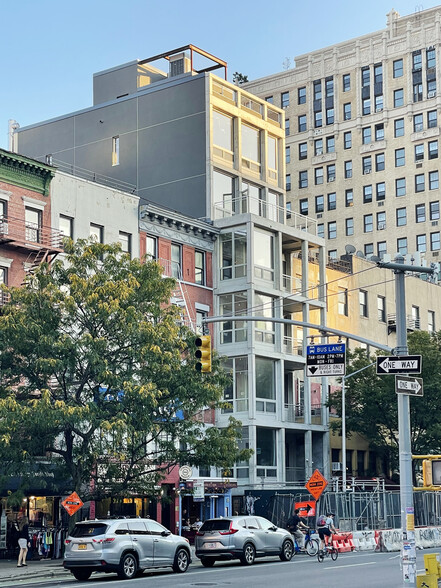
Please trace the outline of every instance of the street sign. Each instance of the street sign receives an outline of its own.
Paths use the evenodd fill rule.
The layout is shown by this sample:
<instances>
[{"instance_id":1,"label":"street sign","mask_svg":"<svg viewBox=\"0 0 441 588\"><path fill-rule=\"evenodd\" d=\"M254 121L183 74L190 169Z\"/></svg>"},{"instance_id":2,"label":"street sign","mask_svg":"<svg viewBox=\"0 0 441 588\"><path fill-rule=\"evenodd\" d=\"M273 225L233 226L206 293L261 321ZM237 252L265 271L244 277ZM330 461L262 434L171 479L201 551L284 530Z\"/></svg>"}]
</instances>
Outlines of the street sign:
<instances>
[{"instance_id":1,"label":"street sign","mask_svg":"<svg viewBox=\"0 0 441 588\"><path fill-rule=\"evenodd\" d=\"M419 396L423 396L423 379L415 377L409 377L401 375L395 375L395 388L397 393L404 393L410 395Z\"/></svg>"},{"instance_id":2,"label":"street sign","mask_svg":"<svg viewBox=\"0 0 441 588\"><path fill-rule=\"evenodd\" d=\"M328 483L327 481L317 468L308 481L305 486L312 496L317 500L318 500Z\"/></svg>"},{"instance_id":3,"label":"street sign","mask_svg":"<svg viewBox=\"0 0 441 588\"><path fill-rule=\"evenodd\" d=\"M345 375L345 369L346 365L345 356L345 343L313 345L307 346L307 359L306 374L308 377L331 376L340 376Z\"/></svg>"},{"instance_id":4,"label":"street sign","mask_svg":"<svg viewBox=\"0 0 441 588\"><path fill-rule=\"evenodd\" d=\"M81 508L84 504L76 492L74 492L64 500L61 503L68 513L70 517Z\"/></svg>"},{"instance_id":5,"label":"street sign","mask_svg":"<svg viewBox=\"0 0 441 588\"><path fill-rule=\"evenodd\" d=\"M421 355L414 355L410 356L393 356L389 357L383 356L378 356L377 359L376 371L377 375L394 374L421 373L422 357Z\"/></svg>"}]
</instances>

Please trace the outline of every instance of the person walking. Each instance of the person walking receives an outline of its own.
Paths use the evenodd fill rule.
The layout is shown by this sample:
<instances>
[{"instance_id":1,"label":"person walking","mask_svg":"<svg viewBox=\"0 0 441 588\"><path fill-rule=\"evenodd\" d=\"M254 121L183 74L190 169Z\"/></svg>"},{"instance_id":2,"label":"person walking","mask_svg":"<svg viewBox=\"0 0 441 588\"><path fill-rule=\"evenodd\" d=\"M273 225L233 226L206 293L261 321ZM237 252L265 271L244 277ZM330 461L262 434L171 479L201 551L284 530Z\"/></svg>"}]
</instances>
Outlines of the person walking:
<instances>
[{"instance_id":1,"label":"person walking","mask_svg":"<svg viewBox=\"0 0 441 588\"><path fill-rule=\"evenodd\" d=\"M23 516L19 523L19 533L18 544L20 549L18 558L18 562L17 567L27 566L26 560L26 556L28 551L29 531L29 524L28 517Z\"/></svg>"}]
</instances>

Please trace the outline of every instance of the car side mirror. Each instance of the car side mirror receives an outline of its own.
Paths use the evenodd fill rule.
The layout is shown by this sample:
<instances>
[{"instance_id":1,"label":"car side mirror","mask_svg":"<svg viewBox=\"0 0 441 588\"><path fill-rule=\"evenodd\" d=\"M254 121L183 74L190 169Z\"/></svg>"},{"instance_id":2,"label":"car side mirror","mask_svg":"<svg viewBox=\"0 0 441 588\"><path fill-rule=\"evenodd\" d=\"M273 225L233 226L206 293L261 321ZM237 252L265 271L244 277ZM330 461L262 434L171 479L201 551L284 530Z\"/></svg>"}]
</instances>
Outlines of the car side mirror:
<instances>
[{"instance_id":1,"label":"car side mirror","mask_svg":"<svg viewBox=\"0 0 441 588\"><path fill-rule=\"evenodd\" d=\"M171 531L167 530L165 530L161 532L161 536L165 536L164 537L171 535Z\"/></svg>"},{"instance_id":2,"label":"car side mirror","mask_svg":"<svg viewBox=\"0 0 441 588\"><path fill-rule=\"evenodd\" d=\"M277 531L278 528L276 526L272 526L271 528L270 526L270 530L275 531Z\"/></svg>"}]
</instances>

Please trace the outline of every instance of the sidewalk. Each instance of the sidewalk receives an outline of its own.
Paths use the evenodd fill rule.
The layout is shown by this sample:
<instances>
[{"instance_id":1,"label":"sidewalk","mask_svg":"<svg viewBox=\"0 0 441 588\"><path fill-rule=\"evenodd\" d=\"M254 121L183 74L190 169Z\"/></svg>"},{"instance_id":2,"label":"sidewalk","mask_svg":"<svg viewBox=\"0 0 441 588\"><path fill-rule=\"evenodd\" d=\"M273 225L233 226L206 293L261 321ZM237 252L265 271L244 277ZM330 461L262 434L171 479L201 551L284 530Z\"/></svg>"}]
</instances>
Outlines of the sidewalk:
<instances>
[{"instance_id":1,"label":"sidewalk","mask_svg":"<svg viewBox=\"0 0 441 588\"><path fill-rule=\"evenodd\" d=\"M16 586L17 579L44 578L61 577L65 576L66 578L71 577L71 573L64 569L62 565L63 559L51 560L28 560L26 566L18 568L16 559L0 559L0 586Z\"/></svg>"}]
</instances>

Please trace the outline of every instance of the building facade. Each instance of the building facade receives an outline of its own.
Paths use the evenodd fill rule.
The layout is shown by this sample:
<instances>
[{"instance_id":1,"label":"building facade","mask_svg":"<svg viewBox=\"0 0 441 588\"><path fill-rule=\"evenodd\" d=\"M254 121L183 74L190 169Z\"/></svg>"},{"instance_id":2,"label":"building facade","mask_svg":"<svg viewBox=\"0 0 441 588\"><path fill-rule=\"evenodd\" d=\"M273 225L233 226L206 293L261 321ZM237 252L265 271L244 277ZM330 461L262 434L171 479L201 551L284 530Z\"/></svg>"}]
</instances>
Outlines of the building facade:
<instances>
[{"instance_id":1,"label":"building facade","mask_svg":"<svg viewBox=\"0 0 441 588\"><path fill-rule=\"evenodd\" d=\"M318 225L318 234L325 238L329 257L336 259L346 253L346 245L365 256L377 256L418 253L429 262L437 262L440 250L439 129L441 58L441 6L402 17L393 9L387 16L387 25L385 29L296 57L294 68L245 84L247 90L285 109L287 201L292 210L316 218Z\"/></svg>"}]
</instances>

